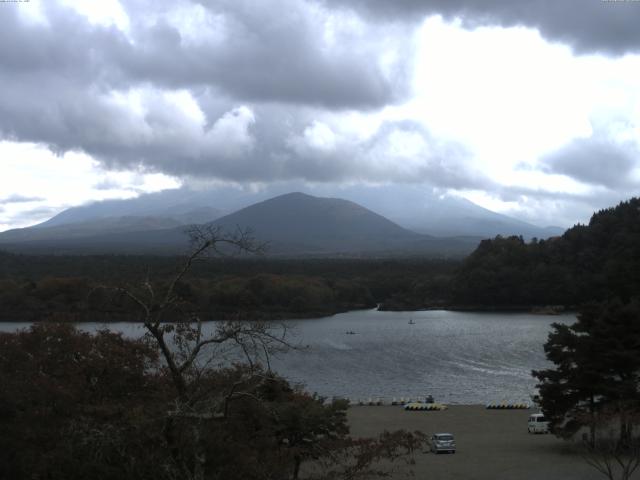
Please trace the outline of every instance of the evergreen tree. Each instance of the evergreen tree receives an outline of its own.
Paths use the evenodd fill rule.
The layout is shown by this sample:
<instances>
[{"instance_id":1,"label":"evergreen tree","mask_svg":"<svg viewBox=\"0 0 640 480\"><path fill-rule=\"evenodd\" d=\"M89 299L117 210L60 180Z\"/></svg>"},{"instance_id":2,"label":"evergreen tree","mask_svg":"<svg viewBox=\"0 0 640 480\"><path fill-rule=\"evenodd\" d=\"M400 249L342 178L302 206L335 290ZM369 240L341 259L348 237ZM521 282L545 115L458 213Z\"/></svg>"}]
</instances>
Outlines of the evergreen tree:
<instances>
[{"instance_id":1,"label":"evergreen tree","mask_svg":"<svg viewBox=\"0 0 640 480\"><path fill-rule=\"evenodd\" d=\"M633 427L630 419L638 417L630 414L640 409L640 303L637 299L625 304L618 300L588 305L580 311L577 322L570 326L555 324L545 347L547 358L555 364L555 368L531 372L540 382L539 387L542 400L542 409L550 420L553 431L562 437L572 437L581 427L590 427L590 442L594 443L599 414L606 409L609 417L612 411L618 412L620 438L622 442L629 440Z\"/></svg>"}]
</instances>

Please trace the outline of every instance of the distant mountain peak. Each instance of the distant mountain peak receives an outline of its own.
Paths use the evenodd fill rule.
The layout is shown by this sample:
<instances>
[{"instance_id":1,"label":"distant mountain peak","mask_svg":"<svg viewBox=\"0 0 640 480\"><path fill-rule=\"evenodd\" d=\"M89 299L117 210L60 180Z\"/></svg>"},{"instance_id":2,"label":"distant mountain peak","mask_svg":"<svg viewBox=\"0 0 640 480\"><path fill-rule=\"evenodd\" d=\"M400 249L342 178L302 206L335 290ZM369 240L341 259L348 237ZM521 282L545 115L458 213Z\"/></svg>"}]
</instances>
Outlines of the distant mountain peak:
<instances>
[{"instance_id":1,"label":"distant mountain peak","mask_svg":"<svg viewBox=\"0 0 640 480\"><path fill-rule=\"evenodd\" d=\"M515 235L543 238L560 234L562 229L544 229L480 207L461 197L443 197L417 187L344 187L337 191L318 186L289 191L284 191L285 185L252 192L234 187L223 187L201 190L184 188L143 195L135 199L111 200L68 209L38 226L0 233L0 244L34 242L43 245L54 239L60 245L73 236L75 246L92 238L103 246L117 242L123 250L128 240L142 249L145 242L163 242L163 247L182 241L184 225L212 223L224 223L229 227L243 226L252 227L258 238L279 243L281 252L319 252L396 251L400 252L435 251L437 242L441 252L461 252L464 248L449 248L445 239L466 237L467 243L480 238ZM175 235L167 231L171 226L175 226ZM152 238L160 236L166 234L166 239Z\"/></svg>"}]
</instances>

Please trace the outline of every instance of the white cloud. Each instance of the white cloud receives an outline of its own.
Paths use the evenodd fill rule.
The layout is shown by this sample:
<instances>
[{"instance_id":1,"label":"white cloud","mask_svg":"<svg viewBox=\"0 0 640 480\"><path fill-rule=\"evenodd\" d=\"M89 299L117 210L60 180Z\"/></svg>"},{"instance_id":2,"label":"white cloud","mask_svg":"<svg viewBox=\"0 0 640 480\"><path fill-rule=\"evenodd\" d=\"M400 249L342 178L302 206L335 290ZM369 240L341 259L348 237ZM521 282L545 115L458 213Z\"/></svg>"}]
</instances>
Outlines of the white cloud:
<instances>
[{"instance_id":1,"label":"white cloud","mask_svg":"<svg viewBox=\"0 0 640 480\"><path fill-rule=\"evenodd\" d=\"M216 153L226 157L238 157L250 150L254 144L254 140L249 130L250 126L255 123L255 117L253 111L249 108L245 106L241 106L226 113L217 120L212 127L206 134L209 153L212 154Z\"/></svg>"},{"instance_id":2,"label":"white cloud","mask_svg":"<svg viewBox=\"0 0 640 480\"><path fill-rule=\"evenodd\" d=\"M145 193L179 187L180 182L163 174L146 174L135 171L105 171L100 164L85 154L74 152L69 152L61 156L55 155L44 146L34 144L3 141L0 145L0 158L2 158L2 175L0 175L0 190L3 199L20 198L33 198L33 201L17 202L8 201L0 214L0 230L25 226L44 221L65 208L82 204L86 202L117 198L129 198Z\"/></svg>"},{"instance_id":3,"label":"white cloud","mask_svg":"<svg viewBox=\"0 0 640 480\"><path fill-rule=\"evenodd\" d=\"M130 26L130 20L125 10L118 0L101 0L97 1L75 0L62 0L61 3L72 8L79 13L85 16L91 24L109 27L113 25L125 32L129 30Z\"/></svg>"}]
</instances>

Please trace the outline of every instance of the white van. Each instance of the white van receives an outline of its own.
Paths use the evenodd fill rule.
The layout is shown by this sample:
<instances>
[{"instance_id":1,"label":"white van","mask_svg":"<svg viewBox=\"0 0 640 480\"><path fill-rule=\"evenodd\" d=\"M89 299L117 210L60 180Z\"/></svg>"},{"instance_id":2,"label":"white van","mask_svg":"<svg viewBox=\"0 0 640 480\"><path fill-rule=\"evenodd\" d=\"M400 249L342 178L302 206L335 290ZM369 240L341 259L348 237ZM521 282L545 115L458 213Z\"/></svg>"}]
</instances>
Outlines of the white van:
<instances>
[{"instance_id":1,"label":"white van","mask_svg":"<svg viewBox=\"0 0 640 480\"><path fill-rule=\"evenodd\" d=\"M529 416L528 422L528 433L550 433L549 426L549 422L545 419L544 414L540 413L536 413Z\"/></svg>"}]
</instances>

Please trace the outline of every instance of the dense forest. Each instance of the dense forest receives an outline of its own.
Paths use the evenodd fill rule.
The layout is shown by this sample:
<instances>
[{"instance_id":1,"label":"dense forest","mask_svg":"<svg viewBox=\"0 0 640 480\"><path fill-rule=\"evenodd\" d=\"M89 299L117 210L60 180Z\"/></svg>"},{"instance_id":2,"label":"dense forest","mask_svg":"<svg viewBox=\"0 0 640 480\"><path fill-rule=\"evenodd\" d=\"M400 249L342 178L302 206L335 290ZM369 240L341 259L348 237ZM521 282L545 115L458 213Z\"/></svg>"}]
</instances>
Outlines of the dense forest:
<instances>
[{"instance_id":1,"label":"dense forest","mask_svg":"<svg viewBox=\"0 0 640 480\"><path fill-rule=\"evenodd\" d=\"M450 260L408 259L274 259L259 257L207 258L195 263L189 276L180 283L179 292L193 309L201 311L204 318L236 318L271 319L321 316L358 308L374 308L376 304L403 305L407 303L441 304L449 293L449 282L459 262ZM170 280L183 259L177 257L133 256L31 256L0 253L0 321L16 321L21 320L96 321L134 320L130 301L112 293L112 287L136 284L148 278L159 287Z\"/></svg>"},{"instance_id":2,"label":"dense forest","mask_svg":"<svg viewBox=\"0 0 640 480\"><path fill-rule=\"evenodd\" d=\"M527 244L521 237L496 238L492 240L484 240L474 252L463 262L452 283L452 303L458 305L508 306L561 305L571 307L590 301L599 301L617 297L626 302L640 291L640 199L634 198L615 207L602 210L593 215L588 225L576 225L561 236L545 240L533 240Z\"/></svg>"}]
</instances>

